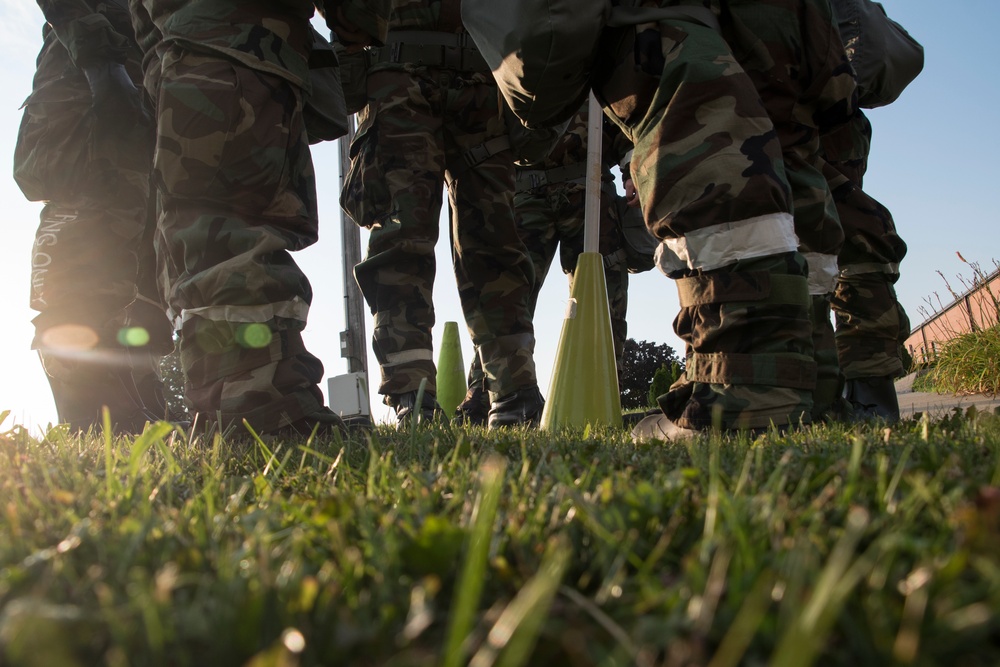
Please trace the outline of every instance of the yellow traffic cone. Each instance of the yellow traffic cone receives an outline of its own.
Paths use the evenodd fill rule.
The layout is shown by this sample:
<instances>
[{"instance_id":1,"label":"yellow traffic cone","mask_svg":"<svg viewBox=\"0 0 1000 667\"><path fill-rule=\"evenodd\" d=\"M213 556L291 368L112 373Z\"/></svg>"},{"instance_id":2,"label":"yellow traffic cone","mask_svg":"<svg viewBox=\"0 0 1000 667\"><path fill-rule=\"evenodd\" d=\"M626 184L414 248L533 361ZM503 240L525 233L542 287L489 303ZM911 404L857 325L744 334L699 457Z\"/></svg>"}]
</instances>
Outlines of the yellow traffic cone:
<instances>
[{"instance_id":1,"label":"yellow traffic cone","mask_svg":"<svg viewBox=\"0 0 1000 667\"><path fill-rule=\"evenodd\" d=\"M453 321L445 322L437 366L436 382L437 386L437 401L447 418L453 417L457 407L465 397L467 389L466 369L463 360L458 327L458 323Z\"/></svg>"},{"instance_id":2,"label":"yellow traffic cone","mask_svg":"<svg viewBox=\"0 0 1000 667\"><path fill-rule=\"evenodd\" d=\"M575 272L568 310L564 321L547 398L540 425L543 430L552 431L565 427L583 427L589 424L598 425L621 426L621 405L602 255L595 252L584 252L579 257Z\"/></svg>"}]
</instances>

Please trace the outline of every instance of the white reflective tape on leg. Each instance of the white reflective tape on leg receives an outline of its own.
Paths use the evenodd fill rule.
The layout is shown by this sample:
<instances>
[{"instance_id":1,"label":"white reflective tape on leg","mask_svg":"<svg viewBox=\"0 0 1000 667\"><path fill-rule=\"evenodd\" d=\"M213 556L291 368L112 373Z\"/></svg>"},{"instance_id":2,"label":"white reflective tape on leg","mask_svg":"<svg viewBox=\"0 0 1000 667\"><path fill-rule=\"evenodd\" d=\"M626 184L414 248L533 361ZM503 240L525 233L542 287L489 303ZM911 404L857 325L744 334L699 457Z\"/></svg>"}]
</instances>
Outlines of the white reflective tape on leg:
<instances>
[{"instance_id":1,"label":"white reflective tape on leg","mask_svg":"<svg viewBox=\"0 0 1000 667\"><path fill-rule=\"evenodd\" d=\"M861 264L852 264L844 266L840 268L840 277L845 278L857 275L872 274L886 274L892 276L899 276L899 263L886 263L882 264L876 263L863 263Z\"/></svg>"},{"instance_id":2,"label":"white reflective tape on leg","mask_svg":"<svg viewBox=\"0 0 1000 667\"><path fill-rule=\"evenodd\" d=\"M794 229L793 216L788 213L779 213L733 222L721 223L690 232L681 238L665 240L657 249L655 257L657 265L663 273L669 274L674 271L685 269L709 271L733 264L739 260L772 255L795 251L799 244Z\"/></svg>"},{"instance_id":3,"label":"white reflective tape on leg","mask_svg":"<svg viewBox=\"0 0 1000 667\"><path fill-rule=\"evenodd\" d=\"M296 297L291 300L270 304L246 305L223 305L184 309L175 324L178 328L185 322L195 316L211 321L237 323L245 323L266 322L276 318L292 319L306 322L310 305L300 298Z\"/></svg>"},{"instance_id":4,"label":"white reflective tape on leg","mask_svg":"<svg viewBox=\"0 0 1000 667\"><path fill-rule=\"evenodd\" d=\"M836 255L816 253L803 253L808 265L808 279L810 295L830 294L834 291L839 274L838 260Z\"/></svg>"},{"instance_id":5,"label":"white reflective tape on leg","mask_svg":"<svg viewBox=\"0 0 1000 667\"><path fill-rule=\"evenodd\" d=\"M392 366L420 361L433 361L433 350L429 349L416 349L412 350L405 350L400 352L392 353L386 355L386 362L383 366Z\"/></svg>"}]
</instances>

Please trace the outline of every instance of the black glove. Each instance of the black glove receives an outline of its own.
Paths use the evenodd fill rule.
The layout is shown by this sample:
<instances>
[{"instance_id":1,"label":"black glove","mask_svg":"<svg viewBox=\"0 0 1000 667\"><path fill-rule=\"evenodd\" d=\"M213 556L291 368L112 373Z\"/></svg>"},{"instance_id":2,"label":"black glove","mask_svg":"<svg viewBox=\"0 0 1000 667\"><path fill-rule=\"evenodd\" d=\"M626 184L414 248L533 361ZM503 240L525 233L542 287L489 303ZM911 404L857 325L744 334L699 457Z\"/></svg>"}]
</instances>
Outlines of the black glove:
<instances>
[{"instance_id":1,"label":"black glove","mask_svg":"<svg viewBox=\"0 0 1000 667\"><path fill-rule=\"evenodd\" d=\"M110 62L86 67L83 71L92 92L92 106L99 119L113 125L128 129L146 121L147 117L142 105L139 92L128 75L124 65L117 63Z\"/></svg>"}]
</instances>

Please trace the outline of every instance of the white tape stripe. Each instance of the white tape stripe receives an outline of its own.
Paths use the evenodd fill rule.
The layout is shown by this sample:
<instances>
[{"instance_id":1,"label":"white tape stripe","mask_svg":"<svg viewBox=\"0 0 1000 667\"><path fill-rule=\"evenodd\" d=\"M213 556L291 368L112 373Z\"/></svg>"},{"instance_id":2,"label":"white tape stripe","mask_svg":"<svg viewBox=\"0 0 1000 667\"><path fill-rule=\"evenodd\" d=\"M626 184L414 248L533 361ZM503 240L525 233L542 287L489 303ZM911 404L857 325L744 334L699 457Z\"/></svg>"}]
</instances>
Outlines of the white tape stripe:
<instances>
[{"instance_id":1,"label":"white tape stripe","mask_svg":"<svg viewBox=\"0 0 1000 667\"><path fill-rule=\"evenodd\" d=\"M795 251L798 247L798 239L794 231L793 216L789 213L778 213L734 222L722 223L690 232L681 238L665 240L657 249L656 260L660 270L668 274L679 269L711 270L730 265L740 260Z\"/></svg>"},{"instance_id":2,"label":"white tape stripe","mask_svg":"<svg viewBox=\"0 0 1000 667\"><path fill-rule=\"evenodd\" d=\"M808 265L809 272L808 277L810 295L830 294L834 291L839 274L838 260L836 255L816 253L803 253Z\"/></svg>"},{"instance_id":3,"label":"white tape stripe","mask_svg":"<svg viewBox=\"0 0 1000 667\"><path fill-rule=\"evenodd\" d=\"M178 328L185 322L195 316L214 321L241 323L266 322L278 317L303 321L307 320L309 305L304 301L297 297L293 300L272 304L263 304L248 306L227 305L223 306L210 306L199 308L184 309L176 320L175 324Z\"/></svg>"},{"instance_id":4,"label":"white tape stripe","mask_svg":"<svg viewBox=\"0 0 1000 667\"><path fill-rule=\"evenodd\" d=\"M412 350L408 350L395 353L386 354L386 362L385 366L390 366L419 361L433 361L433 350L427 349L416 349Z\"/></svg>"}]
</instances>

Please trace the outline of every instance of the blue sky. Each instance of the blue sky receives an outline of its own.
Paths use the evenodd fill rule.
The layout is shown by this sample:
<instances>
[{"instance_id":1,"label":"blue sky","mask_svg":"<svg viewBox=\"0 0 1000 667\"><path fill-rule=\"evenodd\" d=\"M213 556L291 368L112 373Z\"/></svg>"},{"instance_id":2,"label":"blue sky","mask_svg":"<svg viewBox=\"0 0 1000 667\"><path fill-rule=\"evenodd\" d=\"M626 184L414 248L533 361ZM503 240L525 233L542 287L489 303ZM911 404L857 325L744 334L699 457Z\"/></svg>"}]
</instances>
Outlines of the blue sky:
<instances>
[{"instance_id":1,"label":"blue sky","mask_svg":"<svg viewBox=\"0 0 1000 667\"><path fill-rule=\"evenodd\" d=\"M955 253L992 271L994 259L1000 259L997 204L1000 151L1000 80L995 71L1000 58L1000 4L994 0L956 0L950 3L928 0L884 0L885 9L925 46L926 69L894 105L870 112L875 134L865 189L890 209L909 248L896 290L916 326L938 301L951 299L940 271L956 288L972 272ZM28 308L29 259L41 204L26 202L7 171L0 179L5 254L0 265L0 294L8 312L0 338L0 411L11 410L10 419L35 430L55 420L55 410L35 354L30 348L33 312ZM339 332L345 328L339 224L337 146L329 142L314 149L319 186L322 237L317 245L294 255L312 282L316 294L306 334L307 347L324 361L327 377L347 372L346 362L340 358ZM27 96L40 41L41 13L31 0L0 0L0 129L0 153L10 162L23 99ZM681 348L670 327L677 310L676 291L671 281L655 271L632 276L628 322L631 337ZM554 267L546 281L536 315L537 359L540 389L547 394L568 295L565 278ZM443 224L435 296L438 323L433 333L439 341L445 320L463 322L448 254L446 229ZM464 361L471 359L471 341L461 324ZM373 398L374 417L384 419L389 412ZM377 379L377 364L372 356L368 366Z\"/></svg>"}]
</instances>

